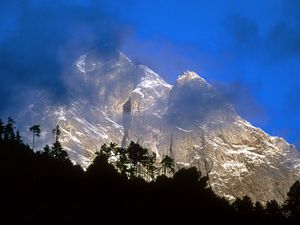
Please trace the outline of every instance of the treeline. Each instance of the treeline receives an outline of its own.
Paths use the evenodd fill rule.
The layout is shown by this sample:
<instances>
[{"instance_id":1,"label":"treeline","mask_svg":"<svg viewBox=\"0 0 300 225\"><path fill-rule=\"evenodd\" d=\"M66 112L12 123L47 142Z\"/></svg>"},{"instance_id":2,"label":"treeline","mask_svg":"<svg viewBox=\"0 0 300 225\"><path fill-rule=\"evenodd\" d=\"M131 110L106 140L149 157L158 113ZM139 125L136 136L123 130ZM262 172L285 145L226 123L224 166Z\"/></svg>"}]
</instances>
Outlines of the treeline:
<instances>
[{"instance_id":1,"label":"treeline","mask_svg":"<svg viewBox=\"0 0 300 225\"><path fill-rule=\"evenodd\" d=\"M15 123L10 117L5 125L0 119L0 224L205 224L209 223L214 224L300 224L300 185L299 180L292 186L283 205L279 205L274 199L263 206L260 202L253 203L249 197L239 198L231 204L226 200L214 194L207 183L208 178L204 176L195 168L184 168L175 172L174 160L166 155L162 160L158 160L155 154L137 144L132 142L125 148L120 148L115 144L103 145L97 153L92 163L85 172L79 165L73 164L59 142L60 130L58 125L52 130L53 142L51 146L46 146L40 151L34 151L35 138L39 136L41 131L39 125L33 125L29 130L33 135L32 147L24 144L20 135L15 129Z\"/></svg>"}]
</instances>

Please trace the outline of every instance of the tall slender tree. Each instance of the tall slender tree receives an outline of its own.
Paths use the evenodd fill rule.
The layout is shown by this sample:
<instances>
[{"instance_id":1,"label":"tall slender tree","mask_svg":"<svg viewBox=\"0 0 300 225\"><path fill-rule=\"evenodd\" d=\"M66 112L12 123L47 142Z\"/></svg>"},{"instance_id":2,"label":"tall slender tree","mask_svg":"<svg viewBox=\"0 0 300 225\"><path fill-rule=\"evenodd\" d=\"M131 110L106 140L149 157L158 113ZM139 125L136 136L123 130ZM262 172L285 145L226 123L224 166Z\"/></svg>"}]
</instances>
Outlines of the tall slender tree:
<instances>
[{"instance_id":1,"label":"tall slender tree","mask_svg":"<svg viewBox=\"0 0 300 225\"><path fill-rule=\"evenodd\" d=\"M59 137L61 133L60 127L61 126L57 125L56 126L52 131L55 141L51 149L50 154L52 156L56 159L63 160L67 160L69 159L68 154L63 148L59 140Z\"/></svg>"},{"instance_id":2,"label":"tall slender tree","mask_svg":"<svg viewBox=\"0 0 300 225\"><path fill-rule=\"evenodd\" d=\"M21 137L19 130L17 130L16 135L16 142L20 144L23 143Z\"/></svg>"},{"instance_id":3,"label":"tall slender tree","mask_svg":"<svg viewBox=\"0 0 300 225\"><path fill-rule=\"evenodd\" d=\"M14 127L15 129L15 121L10 117L8 117L8 121L7 124L4 129L4 140L14 140L15 138Z\"/></svg>"},{"instance_id":4,"label":"tall slender tree","mask_svg":"<svg viewBox=\"0 0 300 225\"><path fill-rule=\"evenodd\" d=\"M128 165L129 161L127 148L116 147L114 150L114 155L115 155L117 159L115 163L115 165L119 172L123 175L127 176L129 171Z\"/></svg>"},{"instance_id":5,"label":"tall slender tree","mask_svg":"<svg viewBox=\"0 0 300 225\"><path fill-rule=\"evenodd\" d=\"M53 137L53 141L54 143L59 140L59 137L61 133L60 127L57 123L56 127L52 130Z\"/></svg>"},{"instance_id":6,"label":"tall slender tree","mask_svg":"<svg viewBox=\"0 0 300 225\"><path fill-rule=\"evenodd\" d=\"M5 128L3 123L1 119L0 120L0 141L3 140L4 128Z\"/></svg>"},{"instance_id":7,"label":"tall slender tree","mask_svg":"<svg viewBox=\"0 0 300 225\"><path fill-rule=\"evenodd\" d=\"M43 149L43 154L45 154L47 156L51 156L51 147L50 149L49 145L46 145Z\"/></svg>"},{"instance_id":8,"label":"tall slender tree","mask_svg":"<svg viewBox=\"0 0 300 225\"><path fill-rule=\"evenodd\" d=\"M113 143L108 144L110 145L104 144L102 145L100 151L95 154L99 154L103 156L109 161L111 158L111 157L115 155L115 149L117 148L117 144Z\"/></svg>"},{"instance_id":9,"label":"tall slender tree","mask_svg":"<svg viewBox=\"0 0 300 225\"><path fill-rule=\"evenodd\" d=\"M134 173L130 175L137 176L141 175L141 171L143 166L144 166L147 159L147 149L146 149L142 147L138 144L133 142L131 142L128 147L127 149L128 153L128 156L131 162L132 169L131 172Z\"/></svg>"},{"instance_id":10,"label":"tall slender tree","mask_svg":"<svg viewBox=\"0 0 300 225\"><path fill-rule=\"evenodd\" d=\"M300 181L298 180L291 186L290 190L287 194L288 197L286 201L285 202L284 206L283 206L285 211L287 212L289 216L292 221L300 221Z\"/></svg>"},{"instance_id":11,"label":"tall slender tree","mask_svg":"<svg viewBox=\"0 0 300 225\"><path fill-rule=\"evenodd\" d=\"M67 160L68 158L68 154L63 148L60 142L58 141L56 141L53 145L51 151L52 155L55 159L62 160Z\"/></svg>"},{"instance_id":12,"label":"tall slender tree","mask_svg":"<svg viewBox=\"0 0 300 225\"><path fill-rule=\"evenodd\" d=\"M35 143L35 136L38 137L39 137L41 132L40 125L34 125L28 129L30 130L28 131L32 132L32 148L34 151Z\"/></svg>"},{"instance_id":13,"label":"tall slender tree","mask_svg":"<svg viewBox=\"0 0 300 225\"><path fill-rule=\"evenodd\" d=\"M175 166L174 161L171 157L170 158L167 154L162 160L160 164L161 164L161 169L162 167L163 174L167 176L173 174L175 171Z\"/></svg>"},{"instance_id":14,"label":"tall slender tree","mask_svg":"<svg viewBox=\"0 0 300 225\"><path fill-rule=\"evenodd\" d=\"M155 176L155 173L157 169L156 162L157 158L155 153L148 153L146 163L146 169L147 177L146 177L148 181L154 180Z\"/></svg>"},{"instance_id":15,"label":"tall slender tree","mask_svg":"<svg viewBox=\"0 0 300 225\"><path fill-rule=\"evenodd\" d=\"M266 203L266 207L265 211L267 218L267 224L284 224L284 218L283 211L281 207L276 200L271 200Z\"/></svg>"}]
</instances>

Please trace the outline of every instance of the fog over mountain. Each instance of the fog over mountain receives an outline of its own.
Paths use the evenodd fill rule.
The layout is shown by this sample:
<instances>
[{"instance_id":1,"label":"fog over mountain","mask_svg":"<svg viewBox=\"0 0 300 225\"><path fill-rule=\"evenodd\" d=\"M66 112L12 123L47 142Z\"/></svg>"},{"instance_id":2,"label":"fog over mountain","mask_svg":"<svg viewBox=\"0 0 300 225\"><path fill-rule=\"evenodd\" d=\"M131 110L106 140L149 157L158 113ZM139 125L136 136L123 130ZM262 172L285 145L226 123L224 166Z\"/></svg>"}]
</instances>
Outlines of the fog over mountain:
<instances>
[{"instance_id":1,"label":"fog over mountain","mask_svg":"<svg viewBox=\"0 0 300 225\"><path fill-rule=\"evenodd\" d=\"M23 135L31 135L27 131L32 124L41 124L42 134L38 141L40 147L52 141L51 129L58 123L62 128L61 142L73 161L87 167L94 157L94 153L105 143L113 142L125 147L130 141L134 141L151 150L159 156L169 155L175 159L178 168L191 166L195 166L205 175L209 175L209 182L214 191L229 200L249 194L252 199L264 202L273 199L282 202L291 185L300 177L300 157L294 146L279 137L272 137L260 129L253 126L237 114L234 108L223 95L203 78L194 72L186 71L181 74L174 85L168 84L157 74L146 66L136 64L120 52L105 57L94 50L78 57L71 68L65 70L64 85L70 94L64 104L55 104L49 100L47 92L41 90L35 100L19 113L17 119Z\"/></svg>"}]
</instances>

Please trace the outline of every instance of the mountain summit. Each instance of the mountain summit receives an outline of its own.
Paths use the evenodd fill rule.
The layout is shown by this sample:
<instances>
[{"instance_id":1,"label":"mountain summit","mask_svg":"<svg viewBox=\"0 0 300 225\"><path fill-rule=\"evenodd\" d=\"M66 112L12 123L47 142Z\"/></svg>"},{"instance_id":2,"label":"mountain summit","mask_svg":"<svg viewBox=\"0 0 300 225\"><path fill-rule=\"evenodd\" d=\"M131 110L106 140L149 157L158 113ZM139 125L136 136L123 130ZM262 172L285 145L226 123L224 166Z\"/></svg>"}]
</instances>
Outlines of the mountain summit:
<instances>
[{"instance_id":1,"label":"mountain summit","mask_svg":"<svg viewBox=\"0 0 300 225\"><path fill-rule=\"evenodd\" d=\"M207 82L204 78L200 77L197 73L188 70L186 71L180 75L178 77L176 81L177 84L183 84L187 82L196 82L202 86L203 86L211 87L211 85L207 83Z\"/></svg>"},{"instance_id":2,"label":"mountain summit","mask_svg":"<svg viewBox=\"0 0 300 225\"><path fill-rule=\"evenodd\" d=\"M300 157L294 146L289 144L281 138L270 136L260 129L253 126L236 113L233 106L212 86L194 72L188 71L179 76L174 86L168 84L157 74L146 66L135 64L122 53L106 58L93 52L82 55L74 63L73 69L66 77L66 83L71 95L70 100L64 105L50 105L43 96L20 113L18 120L23 123L24 131L32 124L40 123L41 128L50 128L42 133L40 143L45 144L51 142L51 128L58 123L61 127L62 133L61 142L73 161L81 163L85 167L93 160L95 152L105 143L114 142L123 146L127 145L130 141L134 141L150 149L160 157L167 154L174 158L178 167L195 166L205 175L209 176L209 184L216 193L230 200L247 195L253 199L265 202L272 199L282 202L291 185L300 177Z\"/></svg>"}]
</instances>

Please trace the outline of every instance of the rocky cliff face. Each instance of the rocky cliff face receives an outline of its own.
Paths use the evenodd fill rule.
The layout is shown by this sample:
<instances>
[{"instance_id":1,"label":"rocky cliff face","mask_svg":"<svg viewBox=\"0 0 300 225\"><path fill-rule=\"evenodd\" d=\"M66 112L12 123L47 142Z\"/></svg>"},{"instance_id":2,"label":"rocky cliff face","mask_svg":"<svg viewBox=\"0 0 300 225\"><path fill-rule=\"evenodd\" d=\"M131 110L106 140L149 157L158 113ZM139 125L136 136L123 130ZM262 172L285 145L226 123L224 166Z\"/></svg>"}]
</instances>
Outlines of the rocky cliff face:
<instances>
[{"instance_id":1,"label":"rocky cliff face","mask_svg":"<svg viewBox=\"0 0 300 225\"><path fill-rule=\"evenodd\" d=\"M133 64L122 52L111 58L102 58L95 53L89 53L79 57L73 66L73 70L67 77L68 88L72 94L67 104L63 105L49 105L45 96L41 94L39 100L26 108L19 116L18 121L23 121L23 130L34 123L39 123L42 127L54 127L58 122L62 129L62 136L61 141L73 161L86 166L90 163L94 156L94 152L104 143L114 142L124 146L132 140L152 150L160 156L171 155L177 163L178 167L195 166L204 174L209 176L210 185L218 194L231 200L247 194L255 200L266 201L272 199L283 201L292 183L300 177L300 157L294 146L289 144L281 138L270 136L260 129L255 127L237 115L232 105L213 87L194 72L188 71L179 76L174 86L168 84L158 75L146 66ZM51 131L44 130L40 142L44 144L51 141Z\"/></svg>"}]
</instances>

